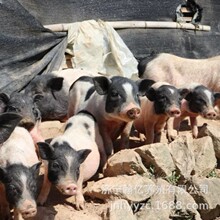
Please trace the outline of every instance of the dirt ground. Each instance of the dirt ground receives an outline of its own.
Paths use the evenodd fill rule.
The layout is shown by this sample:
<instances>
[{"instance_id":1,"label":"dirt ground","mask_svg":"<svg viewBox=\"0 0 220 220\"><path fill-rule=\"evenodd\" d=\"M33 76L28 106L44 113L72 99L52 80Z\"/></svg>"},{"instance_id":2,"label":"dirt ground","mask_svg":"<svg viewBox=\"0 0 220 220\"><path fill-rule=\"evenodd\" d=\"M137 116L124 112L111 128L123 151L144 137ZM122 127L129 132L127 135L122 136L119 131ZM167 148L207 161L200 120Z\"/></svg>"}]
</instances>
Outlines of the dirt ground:
<instances>
[{"instance_id":1,"label":"dirt ground","mask_svg":"<svg viewBox=\"0 0 220 220\"><path fill-rule=\"evenodd\" d=\"M59 220L90 220L103 219L107 219L106 215L107 211L108 204L105 204L101 201L93 201L89 198L85 197L86 201L85 208L84 210L77 211L74 206L74 197L68 197L63 195L53 186L45 206L38 207L38 215L33 219L38 220L54 220L52 219ZM64 126L64 124L57 121L53 121L49 122L42 122L41 127L42 134L45 139L50 139L62 133ZM199 121L199 126L201 126L205 123L211 124L215 125L220 126L220 120L215 120L217 121L211 120L207 121L207 120L200 118ZM131 147L135 147L143 145L138 138L132 136L131 141ZM182 130L179 134L183 134L186 132L191 132L187 120L183 122ZM162 142L167 142L165 135L165 131L162 136ZM216 173L220 178L220 167L217 167ZM41 180L43 176L43 168L41 171Z\"/></svg>"}]
</instances>

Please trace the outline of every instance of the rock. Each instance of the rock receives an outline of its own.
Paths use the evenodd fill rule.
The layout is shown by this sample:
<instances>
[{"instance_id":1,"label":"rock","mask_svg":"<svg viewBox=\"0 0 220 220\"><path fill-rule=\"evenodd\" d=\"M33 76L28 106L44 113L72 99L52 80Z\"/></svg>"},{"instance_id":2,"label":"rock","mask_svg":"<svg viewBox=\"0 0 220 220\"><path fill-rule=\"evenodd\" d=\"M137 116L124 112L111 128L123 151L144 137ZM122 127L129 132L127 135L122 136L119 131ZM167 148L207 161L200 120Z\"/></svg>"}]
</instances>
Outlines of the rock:
<instances>
[{"instance_id":1,"label":"rock","mask_svg":"<svg viewBox=\"0 0 220 220\"><path fill-rule=\"evenodd\" d=\"M194 171L195 169L195 175L200 176L207 176L216 166L217 160L215 156L215 153L212 140L211 137L208 136L206 137L195 139L193 141L193 146L195 158L195 166Z\"/></svg>"},{"instance_id":2,"label":"rock","mask_svg":"<svg viewBox=\"0 0 220 220\"><path fill-rule=\"evenodd\" d=\"M193 146L193 140L191 134L187 134L189 135L180 136L172 142L169 145L170 152L172 156L174 163L176 166L181 175L186 179L190 178L191 174L194 172L195 166L195 160Z\"/></svg>"},{"instance_id":3,"label":"rock","mask_svg":"<svg viewBox=\"0 0 220 220\"><path fill-rule=\"evenodd\" d=\"M121 176L113 177L108 177L100 180L91 185L90 185L84 190L85 192L84 194L92 198L97 198L106 201L112 200L120 198L121 199L125 199L129 202L140 202L147 199L154 193L155 189L155 183L151 180L146 177L138 175L126 176L128 175L119 175Z\"/></svg>"},{"instance_id":4,"label":"rock","mask_svg":"<svg viewBox=\"0 0 220 220\"><path fill-rule=\"evenodd\" d=\"M148 172L144 165L143 164L140 156L134 150L130 150L126 149L128 150L122 150L118 152L108 159L108 160L105 167L103 172L104 174L104 176L108 176L108 177L126 174L128 175L141 174L148 176L149 176Z\"/></svg>"},{"instance_id":5,"label":"rock","mask_svg":"<svg viewBox=\"0 0 220 220\"><path fill-rule=\"evenodd\" d=\"M122 199L121 199L114 201L110 203L109 214L109 220L135 220L137 219L134 215L132 210L129 204L126 200Z\"/></svg>"},{"instance_id":6,"label":"rock","mask_svg":"<svg viewBox=\"0 0 220 220\"><path fill-rule=\"evenodd\" d=\"M216 157L220 159L220 135L219 126L215 125L211 124L213 125L206 124L204 123L199 132L199 137L208 136L210 136L212 139L214 147Z\"/></svg>"},{"instance_id":7,"label":"rock","mask_svg":"<svg viewBox=\"0 0 220 220\"><path fill-rule=\"evenodd\" d=\"M175 169L175 165L169 151L168 144L160 143L156 143L154 144L146 145L134 149L141 157L144 165L148 168L150 168L150 166L154 166L154 170L157 175L157 177L160 176L170 176Z\"/></svg>"},{"instance_id":8,"label":"rock","mask_svg":"<svg viewBox=\"0 0 220 220\"><path fill-rule=\"evenodd\" d=\"M193 197L197 203L198 209L202 217L202 219L207 220L215 219L215 218L220 216L220 179L218 178L202 178L192 177L192 182L188 183L188 191Z\"/></svg>"},{"instance_id":9,"label":"rock","mask_svg":"<svg viewBox=\"0 0 220 220\"><path fill-rule=\"evenodd\" d=\"M142 209L138 212L136 214L137 219L143 220L147 219L152 220L177 219L192 219L201 220L200 216L198 212L195 207L197 208L196 203L192 197L184 189L180 187L174 186L162 179L158 179L156 183L156 191L145 205L146 206L142 205Z\"/></svg>"}]
</instances>

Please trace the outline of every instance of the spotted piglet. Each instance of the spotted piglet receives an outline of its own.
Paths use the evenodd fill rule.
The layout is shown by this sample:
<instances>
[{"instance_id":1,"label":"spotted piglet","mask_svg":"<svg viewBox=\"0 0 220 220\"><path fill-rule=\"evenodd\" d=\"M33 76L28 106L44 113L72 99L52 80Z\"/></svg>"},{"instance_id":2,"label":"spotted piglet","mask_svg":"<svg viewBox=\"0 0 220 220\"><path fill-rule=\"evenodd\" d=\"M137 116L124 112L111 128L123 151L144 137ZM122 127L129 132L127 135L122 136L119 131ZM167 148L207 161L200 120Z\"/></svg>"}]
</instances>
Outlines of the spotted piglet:
<instances>
[{"instance_id":1,"label":"spotted piglet","mask_svg":"<svg viewBox=\"0 0 220 220\"><path fill-rule=\"evenodd\" d=\"M16 127L22 118L21 116L14 113L4 113L0 115L0 132L1 130L0 139L0 207L0 219L4 220L6 219L10 219L10 211L9 207L13 206L14 210L14 219L18 220L29 218L35 216L37 212L36 198L37 194L37 181L41 162L39 162L37 155L35 151L35 146L33 141L28 131L24 128L20 127Z\"/></svg>"},{"instance_id":2,"label":"spotted piglet","mask_svg":"<svg viewBox=\"0 0 220 220\"><path fill-rule=\"evenodd\" d=\"M104 144L106 152L108 156L112 154L114 149L113 147L113 143L120 135L121 137L120 149L127 148L128 144L129 136L131 127L134 120L139 117L141 112L139 96L143 96L148 87L155 81L145 79L135 82L128 78L119 76L109 77L99 76L101 77L81 77L71 86L69 94L69 108L68 115L70 116L74 114L83 109L84 109L90 112L96 117L97 121Z\"/></svg>"},{"instance_id":3,"label":"spotted piglet","mask_svg":"<svg viewBox=\"0 0 220 220\"><path fill-rule=\"evenodd\" d=\"M217 103L219 102L220 98L220 93L218 92L213 92L206 87L200 84L198 84L194 83L187 86L189 92L186 96L182 101L181 106L181 116L172 120L171 119L168 121L168 125L170 133L168 133L168 140L171 141L175 139L178 134L180 128L180 124L183 119L187 117L190 117L190 122L191 126L192 134L194 138L197 138L198 134L198 128L197 123L198 123L197 119L199 115L207 119L214 119L218 116L214 108Z\"/></svg>"},{"instance_id":4,"label":"spotted piglet","mask_svg":"<svg viewBox=\"0 0 220 220\"><path fill-rule=\"evenodd\" d=\"M187 89L179 89L167 83L163 82L157 82L152 85L150 89L146 91L146 97L141 98L141 106L142 112L139 118L134 121L134 126L138 132L145 135L140 137L143 142L146 137L145 143L149 144L157 142L160 142L162 129L165 127L167 119L171 117L175 118L180 116L181 112L180 107L181 100L188 91Z\"/></svg>"},{"instance_id":5,"label":"spotted piglet","mask_svg":"<svg viewBox=\"0 0 220 220\"><path fill-rule=\"evenodd\" d=\"M46 164L43 187L38 199L38 202L42 205L45 203L50 190L51 184L55 185L61 193L76 197L76 209L84 209L84 198L82 192L82 187L83 183L92 177L97 171L100 165L100 153L101 155L101 167L105 163L106 157L101 136L100 137L98 126L96 122L96 118L90 113L86 111L81 111L69 118L66 124L65 130L63 134L53 139L51 143L49 144L42 142L38 143L40 155L41 159L48 161L48 164Z\"/></svg>"}]
</instances>

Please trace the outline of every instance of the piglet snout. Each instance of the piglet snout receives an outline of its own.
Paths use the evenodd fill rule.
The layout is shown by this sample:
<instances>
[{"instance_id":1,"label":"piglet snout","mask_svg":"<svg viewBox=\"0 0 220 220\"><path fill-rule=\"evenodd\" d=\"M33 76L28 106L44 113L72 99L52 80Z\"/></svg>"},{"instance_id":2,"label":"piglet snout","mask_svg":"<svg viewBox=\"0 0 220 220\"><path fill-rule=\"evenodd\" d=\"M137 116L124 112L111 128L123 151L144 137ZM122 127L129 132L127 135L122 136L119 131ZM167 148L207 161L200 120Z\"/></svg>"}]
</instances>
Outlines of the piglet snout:
<instances>
[{"instance_id":1,"label":"piglet snout","mask_svg":"<svg viewBox=\"0 0 220 220\"><path fill-rule=\"evenodd\" d=\"M216 118L217 114L214 110L211 110L207 112L205 112L207 113L203 116L208 119L212 119Z\"/></svg>"},{"instance_id":2,"label":"piglet snout","mask_svg":"<svg viewBox=\"0 0 220 220\"><path fill-rule=\"evenodd\" d=\"M127 111L127 116L131 119L135 119L139 117L141 112L140 108L133 108Z\"/></svg>"},{"instance_id":3,"label":"piglet snout","mask_svg":"<svg viewBox=\"0 0 220 220\"><path fill-rule=\"evenodd\" d=\"M75 195L77 191L77 186L74 184L70 184L66 186L62 186L60 189L63 194L68 195Z\"/></svg>"},{"instance_id":4,"label":"piglet snout","mask_svg":"<svg viewBox=\"0 0 220 220\"><path fill-rule=\"evenodd\" d=\"M35 207L34 205L30 203L28 205L27 202L28 204L28 201L23 205L26 206L24 209L20 210L20 212L23 218L29 218L35 216L37 213L36 205ZM27 203L27 206L26 205Z\"/></svg>"},{"instance_id":5,"label":"piglet snout","mask_svg":"<svg viewBox=\"0 0 220 220\"><path fill-rule=\"evenodd\" d=\"M178 108L172 107L174 108L171 108L168 112L169 116L172 117L179 117L181 113L180 109Z\"/></svg>"},{"instance_id":6,"label":"piglet snout","mask_svg":"<svg viewBox=\"0 0 220 220\"><path fill-rule=\"evenodd\" d=\"M22 217L25 219L26 218L30 218L35 216L37 212L36 208L31 208L25 211L21 212Z\"/></svg>"}]
</instances>

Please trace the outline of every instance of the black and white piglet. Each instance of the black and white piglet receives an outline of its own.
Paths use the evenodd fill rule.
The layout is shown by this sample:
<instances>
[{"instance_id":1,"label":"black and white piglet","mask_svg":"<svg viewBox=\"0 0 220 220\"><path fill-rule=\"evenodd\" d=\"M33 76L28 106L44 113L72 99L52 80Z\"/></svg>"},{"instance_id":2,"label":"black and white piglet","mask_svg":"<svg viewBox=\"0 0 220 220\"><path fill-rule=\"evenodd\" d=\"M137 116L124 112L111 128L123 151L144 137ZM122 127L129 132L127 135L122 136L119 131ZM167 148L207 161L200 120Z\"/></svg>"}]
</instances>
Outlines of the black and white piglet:
<instances>
[{"instance_id":1,"label":"black and white piglet","mask_svg":"<svg viewBox=\"0 0 220 220\"><path fill-rule=\"evenodd\" d=\"M145 79L135 82L132 80L125 77L117 76L112 77L108 78L108 77L101 76L99 77L82 77L77 80L70 88L69 97L69 102L68 115L71 116L81 110L84 109L92 113L96 117L97 121L104 144L107 155L111 155L113 152L113 143L121 134L121 139L120 148L123 149L128 147L128 140L130 132L131 127L134 120L139 117L141 112L139 96L143 96L148 88L154 81Z\"/></svg>"},{"instance_id":2,"label":"black and white piglet","mask_svg":"<svg viewBox=\"0 0 220 220\"><path fill-rule=\"evenodd\" d=\"M53 139L51 143L49 144L42 142L38 143L40 155L40 157L48 162L45 167L45 171L43 187L38 199L38 202L42 205L44 204L48 196L50 189L52 183L58 188L60 192L66 195L76 196L76 205L77 209L84 209L84 198L82 192L83 183L92 177L97 171L100 165L100 153L101 155L101 167L105 163L106 157L102 139L96 121L96 119L93 115L86 111L82 111L68 119L65 130L63 134Z\"/></svg>"},{"instance_id":3,"label":"black and white piglet","mask_svg":"<svg viewBox=\"0 0 220 220\"><path fill-rule=\"evenodd\" d=\"M194 138L197 138L198 134L198 123L197 119L199 115L207 119L214 119L218 116L214 108L217 103L220 99L220 93L218 92L212 92L211 90L204 86L200 84L196 83L191 84L187 86L189 92L183 100L182 99L181 106L181 113L180 117L173 119L175 120L169 119L168 123L169 131L168 135L168 140L171 141L175 139L177 135L180 128L180 124L183 119L187 117L190 117L190 122L191 126L192 134Z\"/></svg>"},{"instance_id":4,"label":"black and white piglet","mask_svg":"<svg viewBox=\"0 0 220 220\"><path fill-rule=\"evenodd\" d=\"M155 82L146 92L146 97L141 98L141 105L142 111L141 116L134 121L134 126L138 132L145 135L144 137L141 137L142 141L146 138L146 144L152 144L150 143L160 142L162 128L163 130L169 117L175 118L180 116L181 112L180 107L181 101L188 91L187 89L178 89L168 83L164 82Z\"/></svg>"},{"instance_id":5,"label":"black and white piglet","mask_svg":"<svg viewBox=\"0 0 220 220\"><path fill-rule=\"evenodd\" d=\"M0 139L0 207L0 219L4 220L10 218L10 211L9 207L13 205L14 211L14 219L18 220L29 218L35 216L37 212L36 198L37 196L37 180L41 163L38 159L35 149L34 143L28 131L24 128L20 127L16 127L22 118L21 116L14 113L4 113L0 115L0 132L1 130Z\"/></svg>"}]
</instances>

